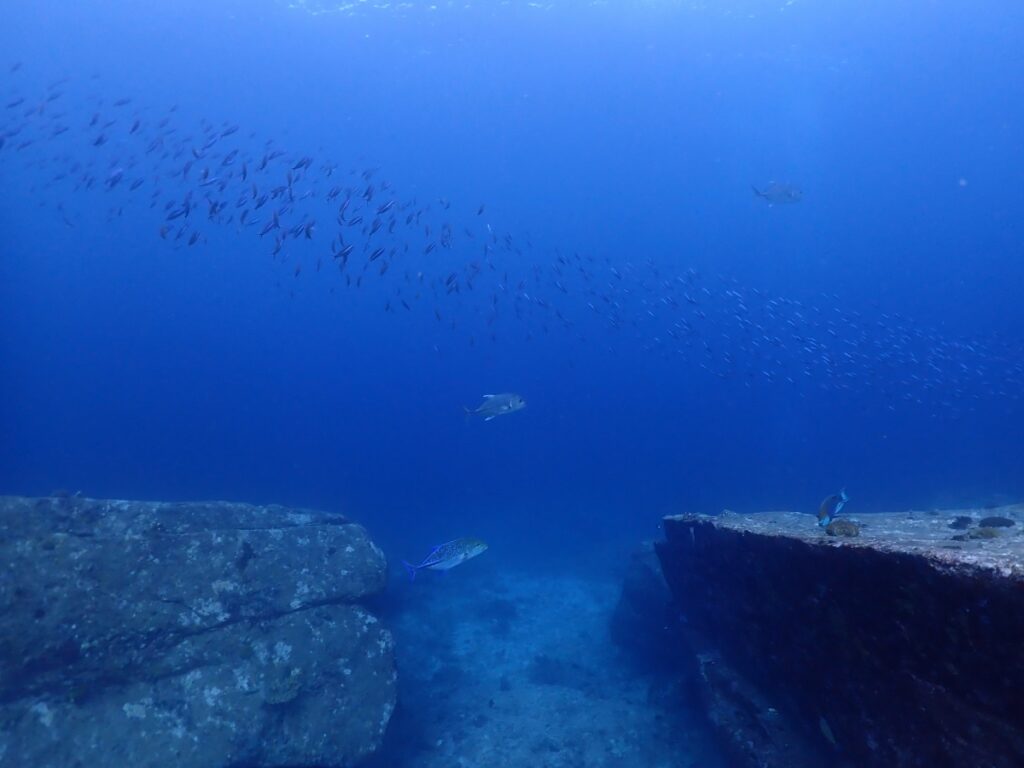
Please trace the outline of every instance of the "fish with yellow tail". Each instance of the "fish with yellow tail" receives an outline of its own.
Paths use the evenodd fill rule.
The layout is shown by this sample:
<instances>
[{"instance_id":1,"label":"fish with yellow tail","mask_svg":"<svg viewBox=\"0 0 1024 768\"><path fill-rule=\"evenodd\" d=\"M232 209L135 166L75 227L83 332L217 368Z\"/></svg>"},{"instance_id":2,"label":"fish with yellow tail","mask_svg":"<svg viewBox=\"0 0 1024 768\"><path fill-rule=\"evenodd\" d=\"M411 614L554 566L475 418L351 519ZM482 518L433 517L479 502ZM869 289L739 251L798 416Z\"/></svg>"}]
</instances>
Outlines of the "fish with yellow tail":
<instances>
[{"instance_id":1,"label":"fish with yellow tail","mask_svg":"<svg viewBox=\"0 0 1024 768\"><path fill-rule=\"evenodd\" d=\"M430 570L447 571L480 554L489 547L484 541L474 538L461 538L436 546L417 566L403 560L403 564L409 575L411 581L419 570Z\"/></svg>"},{"instance_id":2,"label":"fish with yellow tail","mask_svg":"<svg viewBox=\"0 0 1024 768\"><path fill-rule=\"evenodd\" d=\"M826 527L838 516L849 499L844 488L838 494L834 494L827 497L821 502L817 516L819 526Z\"/></svg>"}]
</instances>

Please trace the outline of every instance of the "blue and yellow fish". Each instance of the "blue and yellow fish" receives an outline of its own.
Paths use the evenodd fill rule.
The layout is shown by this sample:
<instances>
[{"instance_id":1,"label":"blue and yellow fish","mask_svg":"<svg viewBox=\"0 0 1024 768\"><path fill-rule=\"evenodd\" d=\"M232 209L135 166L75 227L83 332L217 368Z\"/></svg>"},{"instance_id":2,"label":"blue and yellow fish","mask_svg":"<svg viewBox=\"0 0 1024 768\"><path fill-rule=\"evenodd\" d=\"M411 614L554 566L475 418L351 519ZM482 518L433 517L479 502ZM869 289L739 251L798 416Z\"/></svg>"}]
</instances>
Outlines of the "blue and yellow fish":
<instances>
[{"instance_id":1,"label":"blue and yellow fish","mask_svg":"<svg viewBox=\"0 0 1024 768\"><path fill-rule=\"evenodd\" d=\"M472 538L461 538L436 546L419 565L415 565L403 560L403 564L410 576L410 580L414 579L417 572L422 569L446 571L480 554L489 547L483 540Z\"/></svg>"},{"instance_id":2,"label":"blue and yellow fish","mask_svg":"<svg viewBox=\"0 0 1024 768\"><path fill-rule=\"evenodd\" d=\"M849 499L844 488L838 494L834 494L827 497L821 502L817 516L819 526L824 527L828 526L839 514Z\"/></svg>"}]
</instances>

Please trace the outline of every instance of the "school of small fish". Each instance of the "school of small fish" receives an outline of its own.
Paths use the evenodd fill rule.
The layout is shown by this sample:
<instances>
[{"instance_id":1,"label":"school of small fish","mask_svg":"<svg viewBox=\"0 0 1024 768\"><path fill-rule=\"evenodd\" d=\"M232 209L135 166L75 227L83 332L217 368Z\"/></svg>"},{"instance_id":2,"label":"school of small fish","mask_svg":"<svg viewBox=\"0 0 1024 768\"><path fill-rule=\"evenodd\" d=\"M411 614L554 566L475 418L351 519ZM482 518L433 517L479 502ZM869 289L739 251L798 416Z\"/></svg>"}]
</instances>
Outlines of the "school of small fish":
<instances>
[{"instance_id":1,"label":"school of small fish","mask_svg":"<svg viewBox=\"0 0 1024 768\"><path fill-rule=\"evenodd\" d=\"M173 106L161 110L127 95L112 99L95 92L98 80L62 79L34 91L21 89L22 66L14 64L0 87L0 167L16 164L37 183L28 191L49 201L66 227L105 208L109 219L149 209L154 235L176 249L204 248L213 230L248 239L254 252L281 261L290 280L311 271L333 271L339 290L357 291L373 283L384 312L403 313L459 334L468 344L498 343L504 334L524 339L559 333L597 349L633 348L675 359L719 377L755 384L881 394L894 410L899 402L916 403L936 414L947 408L966 415L981 397L1018 401L1024 388L1024 350L1016 340L977 336L952 336L898 314L876 314L843 307L838 295L822 293L815 303L771 295L725 275L705 275L690 267L671 270L642 255L566 252L535 245L529 237L500 230L484 203L460 204L445 198L426 200L400 193L375 167L345 168L332 158L305 153L260 138L237 123L204 119L192 123ZM804 194L793 184L773 182L753 189L769 205L800 202Z\"/></svg>"}]
</instances>

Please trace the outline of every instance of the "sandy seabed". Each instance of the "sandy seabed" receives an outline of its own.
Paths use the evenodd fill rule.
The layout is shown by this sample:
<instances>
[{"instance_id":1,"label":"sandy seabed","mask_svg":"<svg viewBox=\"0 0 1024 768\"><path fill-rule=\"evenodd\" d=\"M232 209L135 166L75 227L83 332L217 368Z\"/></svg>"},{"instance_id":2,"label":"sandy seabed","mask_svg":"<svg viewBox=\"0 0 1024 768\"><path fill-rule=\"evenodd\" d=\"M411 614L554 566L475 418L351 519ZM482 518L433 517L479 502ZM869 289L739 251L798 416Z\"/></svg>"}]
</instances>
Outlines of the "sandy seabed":
<instances>
[{"instance_id":1,"label":"sandy seabed","mask_svg":"<svg viewBox=\"0 0 1024 768\"><path fill-rule=\"evenodd\" d=\"M610 638L608 624L621 588L615 581L594 581L569 575L558 576L501 571L473 562L447 573L422 573L411 583L391 585L401 592L388 620L394 632L398 651L400 703L379 765L450 768L454 766L569 767L717 768L721 763L715 759L704 728L657 693L664 681L639 673Z\"/></svg>"}]
</instances>

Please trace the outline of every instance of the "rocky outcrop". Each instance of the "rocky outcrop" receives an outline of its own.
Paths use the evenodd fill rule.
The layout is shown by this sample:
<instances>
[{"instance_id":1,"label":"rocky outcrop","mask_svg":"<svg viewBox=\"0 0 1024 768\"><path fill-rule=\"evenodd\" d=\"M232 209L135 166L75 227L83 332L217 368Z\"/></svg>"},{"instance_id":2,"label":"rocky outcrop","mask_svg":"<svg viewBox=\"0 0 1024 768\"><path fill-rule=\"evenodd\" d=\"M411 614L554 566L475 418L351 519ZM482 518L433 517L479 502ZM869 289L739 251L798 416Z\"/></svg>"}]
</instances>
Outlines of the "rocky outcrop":
<instances>
[{"instance_id":1,"label":"rocky outcrop","mask_svg":"<svg viewBox=\"0 0 1024 768\"><path fill-rule=\"evenodd\" d=\"M671 594L664 580L653 542L644 542L639 549L632 553L624 576L621 594L609 622L609 629L614 642L629 651L633 661L646 670L660 673L673 668L679 658L678 647L678 625L672 607Z\"/></svg>"},{"instance_id":2,"label":"rocky outcrop","mask_svg":"<svg viewBox=\"0 0 1024 768\"><path fill-rule=\"evenodd\" d=\"M130 765L135 766L350 766L378 747L396 701L391 635L356 600L384 588L386 561L363 528L340 516L311 511L224 503L159 503L93 500L66 496L40 499L0 497L0 764L40 766Z\"/></svg>"},{"instance_id":3,"label":"rocky outcrop","mask_svg":"<svg viewBox=\"0 0 1024 768\"><path fill-rule=\"evenodd\" d=\"M657 544L658 555L682 625L680 653L698 660L692 676L712 696L727 730L735 723L737 766L823 765L950 768L967 765L1000 768L1024 765L1024 537L1024 507L995 510L862 515L857 537L830 536L808 515L781 513L672 516L664 520L666 540ZM808 738L824 758L793 757L792 746Z\"/></svg>"},{"instance_id":4,"label":"rocky outcrop","mask_svg":"<svg viewBox=\"0 0 1024 768\"><path fill-rule=\"evenodd\" d=\"M703 635L681 614L664 579L654 544L646 542L630 559L619 601L609 623L612 638L628 655L632 662L650 676L649 701L690 728L702 720L714 745L720 750L720 763L739 768L816 768L832 764L830 756L821 752L799 724L780 714L777 697L764 695L718 653L713 639Z\"/></svg>"}]
</instances>

